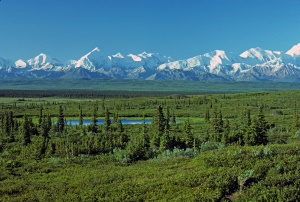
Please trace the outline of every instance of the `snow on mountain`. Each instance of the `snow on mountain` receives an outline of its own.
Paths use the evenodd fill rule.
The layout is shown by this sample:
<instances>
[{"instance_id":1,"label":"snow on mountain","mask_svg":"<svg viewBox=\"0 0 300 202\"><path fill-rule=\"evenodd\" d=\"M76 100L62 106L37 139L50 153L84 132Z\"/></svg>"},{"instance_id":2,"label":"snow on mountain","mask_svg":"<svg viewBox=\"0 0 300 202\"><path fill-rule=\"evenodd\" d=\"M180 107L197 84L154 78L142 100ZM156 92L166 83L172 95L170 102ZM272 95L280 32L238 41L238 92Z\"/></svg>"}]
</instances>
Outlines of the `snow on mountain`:
<instances>
[{"instance_id":1,"label":"snow on mountain","mask_svg":"<svg viewBox=\"0 0 300 202\"><path fill-rule=\"evenodd\" d=\"M28 63L20 59L15 62L15 67L18 68L26 68L28 64Z\"/></svg>"},{"instance_id":2,"label":"snow on mountain","mask_svg":"<svg viewBox=\"0 0 300 202\"><path fill-rule=\"evenodd\" d=\"M60 61L55 58L53 58L43 53L41 53L34 58L30 59L27 61L28 63L32 68L32 70L38 69L42 69L47 70L45 69L50 69L56 66L61 66L63 65ZM19 62L23 63L20 61L19 61Z\"/></svg>"},{"instance_id":3,"label":"snow on mountain","mask_svg":"<svg viewBox=\"0 0 300 202\"><path fill-rule=\"evenodd\" d=\"M131 68L136 68L144 65L145 64L140 57L136 55L130 54L124 57L121 53L117 53L117 54L110 56L112 64L112 67L118 67L126 69Z\"/></svg>"},{"instance_id":4,"label":"snow on mountain","mask_svg":"<svg viewBox=\"0 0 300 202\"><path fill-rule=\"evenodd\" d=\"M108 56L106 56L102 53L98 47L97 47L82 57L76 62L75 67L77 68L81 67L87 69L91 71L95 71L101 68L105 68L110 67L111 63L111 61Z\"/></svg>"},{"instance_id":5,"label":"snow on mountain","mask_svg":"<svg viewBox=\"0 0 300 202\"><path fill-rule=\"evenodd\" d=\"M128 57L130 57L133 61L137 62L141 62L142 60L142 58L138 56L133 54L129 54Z\"/></svg>"},{"instance_id":6,"label":"snow on mountain","mask_svg":"<svg viewBox=\"0 0 300 202\"><path fill-rule=\"evenodd\" d=\"M293 57L297 57L300 56L300 43L296 45L295 45L288 51L285 53Z\"/></svg>"},{"instance_id":7,"label":"snow on mountain","mask_svg":"<svg viewBox=\"0 0 300 202\"><path fill-rule=\"evenodd\" d=\"M275 62L279 59L281 58L282 54L280 51L276 51L264 50L258 47L256 48L252 48L240 54L240 57L244 59L244 63L252 65L258 64L262 64L268 62Z\"/></svg>"},{"instance_id":8,"label":"snow on mountain","mask_svg":"<svg viewBox=\"0 0 300 202\"><path fill-rule=\"evenodd\" d=\"M111 68L118 68L129 69L141 67L150 68L155 68L161 64L171 61L171 58L162 56L156 53L148 53L144 52L137 55L133 54L129 54L125 56L120 53L113 55L105 55L101 52L99 48L95 48L90 52L82 57L76 62L70 60L70 64L75 66L77 68L82 67L91 71L106 72Z\"/></svg>"},{"instance_id":9,"label":"snow on mountain","mask_svg":"<svg viewBox=\"0 0 300 202\"><path fill-rule=\"evenodd\" d=\"M217 50L206 54L197 56L184 60L182 60L166 63L159 66L158 67L159 70L170 69L176 69L193 70L193 69L213 73L219 73L224 66L232 65L232 64L240 61L239 57L236 55L232 53L226 54L225 51L221 50Z\"/></svg>"},{"instance_id":10,"label":"snow on mountain","mask_svg":"<svg viewBox=\"0 0 300 202\"><path fill-rule=\"evenodd\" d=\"M180 79L187 80L227 80L250 81L281 80L279 81L300 81L300 42L285 53L280 51L264 50L258 47L247 50L239 55L221 50L217 50L183 60L174 60L169 57L163 56L157 53L149 53L145 52L138 54L129 54L125 55L118 53L111 55L107 55L97 47L83 56L78 60L70 60L66 65L56 59L42 53L31 59L27 60L18 60L14 62L0 57L0 78L13 78L17 77L28 78L103 78L136 79L171 79L176 80Z\"/></svg>"},{"instance_id":11,"label":"snow on mountain","mask_svg":"<svg viewBox=\"0 0 300 202\"><path fill-rule=\"evenodd\" d=\"M174 60L170 57L162 56L157 53L150 53L144 52L140 54L138 54L138 57L142 59L145 63L145 66L152 69L157 67L162 64L165 63L173 61Z\"/></svg>"}]
</instances>

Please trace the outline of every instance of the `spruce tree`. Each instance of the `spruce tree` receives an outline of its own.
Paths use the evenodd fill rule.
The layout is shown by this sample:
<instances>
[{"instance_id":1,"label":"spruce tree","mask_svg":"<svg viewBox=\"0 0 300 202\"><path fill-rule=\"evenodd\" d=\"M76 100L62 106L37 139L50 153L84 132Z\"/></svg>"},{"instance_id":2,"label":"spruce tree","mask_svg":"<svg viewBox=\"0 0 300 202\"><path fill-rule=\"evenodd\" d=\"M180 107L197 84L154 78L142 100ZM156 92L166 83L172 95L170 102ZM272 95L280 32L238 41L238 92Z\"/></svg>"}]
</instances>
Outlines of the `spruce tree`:
<instances>
[{"instance_id":1,"label":"spruce tree","mask_svg":"<svg viewBox=\"0 0 300 202\"><path fill-rule=\"evenodd\" d=\"M165 128L168 130L170 130L170 118L171 120L170 110L168 106L167 108L166 116L165 123Z\"/></svg>"},{"instance_id":2,"label":"spruce tree","mask_svg":"<svg viewBox=\"0 0 300 202\"><path fill-rule=\"evenodd\" d=\"M39 113L38 125L41 126L42 124L42 120L43 122L42 118L43 120L43 108L44 107L40 106Z\"/></svg>"},{"instance_id":3,"label":"spruce tree","mask_svg":"<svg viewBox=\"0 0 300 202\"><path fill-rule=\"evenodd\" d=\"M294 127L295 131L298 131L300 128L299 117L297 109L297 105L295 101L294 117Z\"/></svg>"},{"instance_id":4,"label":"spruce tree","mask_svg":"<svg viewBox=\"0 0 300 202\"><path fill-rule=\"evenodd\" d=\"M264 112L263 114L263 109L261 106L258 116L257 131L257 135L256 144L258 145L262 145L260 144L266 145L268 143L268 139L267 134L268 125L265 119Z\"/></svg>"},{"instance_id":5,"label":"spruce tree","mask_svg":"<svg viewBox=\"0 0 300 202\"><path fill-rule=\"evenodd\" d=\"M226 122L224 128L224 133L223 131L221 142L225 144L229 143L230 126L230 123L228 119L226 119Z\"/></svg>"},{"instance_id":6,"label":"spruce tree","mask_svg":"<svg viewBox=\"0 0 300 202\"><path fill-rule=\"evenodd\" d=\"M210 117L209 108L206 109L205 117L205 121L208 122L210 121Z\"/></svg>"},{"instance_id":7,"label":"spruce tree","mask_svg":"<svg viewBox=\"0 0 300 202\"><path fill-rule=\"evenodd\" d=\"M171 141L172 141L168 130L166 129L164 134L161 136L160 141L160 150L163 151L170 149L171 149Z\"/></svg>"},{"instance_id":8,"label":"spruce tree","mask_svg":"<svg viewBox=\"0 0 300 202\"><path fill-rule=\"evenodd\" d=\"M194 140L192 133L192 129L189 119L185 124L184 129L185 127L185 144L187 148L192 148L193 144L193 138Z\"/></svg>"},{"instance_id":9,"label":"spruce tree","mask_svg":"<svg viewBox=\"0 0 300 202\"><path fill-rule=\"evenodd\" d=\"M173 109L172 114L172 124L176 124L176 119L175 114Z\"/></svg>"},{"instance_id":10,"label":"spruce tree","mask_svg":"<svg viewBox=\"0 0 300 202\"><path fill-rule=\"evenodd\" d=\"M27 116L28 115L24 115L23 130L23 143L25 146L31 143L31 130L29 120Z\"/></svg>"},{"instance_id":11,"label":"spruce tree","mask_svg":"<svg viewBox=\"0 0 300 202\"><path fill-rule=\"evenodd\" d=\"M50 117L49 114L46 121L46 116L43 116L42 123L41 122L42 129L42 133L43 141L40 153L42 155L44 155L46 152L49 140L50 139L49 132L51 128L51 125L52 124L49 124L49 118L51 119ZM52 122L50 121L50 123Z\"/></svg>"},{"instance_id":12,"label":"spruce tree","mask_svg":"<svg viewBox=\"0 0 300 202\"><path fill-rule=\"evenodd\" d=\"M251 124L251 119L250 110L247 110L247 125L250 126Z\"/></svg>"},{"instance_id":13,"label":"spruce tree","mask_svg":"<svg viewBox=\"0 0 300 202\"><path fill-rule=\"evenodd\" d=\"M97 106L95 105L94 104L93 115L90 126L89 127L89 131L94 132L92 133L97 133L97 121L98 123L97 116Z\"/></svg>"},{"instance_id":14,"label":"spruce tree","mask_svg":"<svg viewBox=\"0 0 300 202\"><path fill-rule=\"evenodd\" d=\"M255 118L251 121L251 125L248 127L247 128L244 134L243 140L244 144L248 146L252 146L257 144L258 128L258 122L256 118Z\"/></svg>"},{"instance_id":15,"label":"spruce tree","mask_svg":"<svg viewBox=\"0 0 300 202\"><path fill-rule=\"evenodd\" d=\"M155 115L153 123L156 131L159 137L164 133L166 123L165 118L163 112L163 110L161 106L159 106L157 110L156 115Z\"/></svg>"},{"instance_id":16,"label":"spruce tree","mask_svg":"<svg viewBox=\"0 0 300 202\"><path fill-rule=\"evenodd\" d=\"M80 109L79 120L79 124L80 126L83 125L83 120L82 109Z\"/></svg>"},{"instance_id":17,"label":"spruce tree","mask_svg":"<svg viewBox=\"0 0 300 202\"><path fill-rule=\"evenodd\" d=\"M63 132L63 131L65 127L64 113L63 110L62 106L59 106L59 113L57 121L57 132L61 132L59 133Z\"/></svg>"},{"instance_id":18,"label":"spruce tree","mask_svg":"<svg viewBox=\"0 0 300 202\"><path fill-rule=\"evenodd\" d=\"M142 142L143 146L147 148L150 147L150 137L149 137L145 121L145 115L143 115L142 130Z\"/></svg>"},{"instance_id":19,"label":"spruce tree","mask_svg":"<svg viewBox=\"0 0 300 202\"><path fill-rule=\"evenodd\" d=\"M213 137L213 141L219 142L220 140L221 142L222 134L224 129L223 126L224 125L223 118L221 111L220 110L218 114L216 110L214 112L214 118L212 123L213 125L214 132Z\"/></svg>"},{"instance_id":20,"label":"spruce tree","mask_svg":"<svg viewBox=\"0 0 300 202\"><path fill-rule=\"evenodd\" d=\"M124 130L123 125L121 120L118 120L117 125L117 131L120 133L124 132Z\"/></svg>"},{"instance_id":21,"label":"spruce tree","mask_svg":"<svg viewBox=\"0 0 300 202\"><path fill-rule=\"evenodd\" d=\"M106 107L105 115L104 124L105 132L108 132L110 128L111 122L110 117L109 113L110 114L108 109Z\"/></svg>"}]
</instances>

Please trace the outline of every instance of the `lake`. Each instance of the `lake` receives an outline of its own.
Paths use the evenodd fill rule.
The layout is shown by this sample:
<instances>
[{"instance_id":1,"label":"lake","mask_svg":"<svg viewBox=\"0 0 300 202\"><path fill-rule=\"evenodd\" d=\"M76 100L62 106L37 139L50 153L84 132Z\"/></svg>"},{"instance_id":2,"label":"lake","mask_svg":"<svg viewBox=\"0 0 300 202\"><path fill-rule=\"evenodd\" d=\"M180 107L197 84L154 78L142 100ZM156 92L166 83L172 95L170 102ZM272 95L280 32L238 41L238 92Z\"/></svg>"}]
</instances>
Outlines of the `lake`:
<instances>
[{"instance_id":1,"label":"lake","mask_svg":"<svg viewBox=\"0 0 300 202\"><path fill-rule=\"evenodd\" d=\"M122 123L122 124L126 125L131 124L142 124L143 122L143 120L139 119L120 119ZM79 125L79 120L67 120L67 125ZM89 125L91 124L91 120L83 120L83 125ZM99 119L97 123L98 124L100 124L98 125L104 124L104 120L103 119ZM151 124L152 121L150 120L145 120L146 125L147 124ZM112 119L111 122L113 122ZM53 123L56 124L56 122Z\"/></svg>"}]
</instances>

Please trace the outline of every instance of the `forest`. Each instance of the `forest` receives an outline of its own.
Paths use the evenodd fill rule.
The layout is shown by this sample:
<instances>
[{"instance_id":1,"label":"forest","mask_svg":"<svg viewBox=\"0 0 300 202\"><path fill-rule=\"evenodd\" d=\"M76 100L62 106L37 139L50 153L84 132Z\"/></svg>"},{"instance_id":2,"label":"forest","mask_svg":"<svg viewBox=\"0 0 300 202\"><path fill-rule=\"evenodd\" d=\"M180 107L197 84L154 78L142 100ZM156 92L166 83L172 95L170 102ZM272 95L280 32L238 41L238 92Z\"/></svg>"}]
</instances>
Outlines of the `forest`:
<instances>
[{"instance_id":1,"label":"forest","mask_svg":"<svg viewBox=\"0 0 300 202\"><path fill-rule=\"evenodd\" d=\"M38 89L20 90L0 90L0 201L300 201L300 176L299 153L300 130L299 109L300 91L287 89L251 92L250 88L244 91L233 92L222 89L214 92L152 91L146 90L130 92L119 89L114 91L84 90L42 90ZM143 124L123 124L123 119L139 119ZM84 124L84 120L90 120L90 124ZM75 119L79 124L70 124Z\"/></svg>"}]
</instances>

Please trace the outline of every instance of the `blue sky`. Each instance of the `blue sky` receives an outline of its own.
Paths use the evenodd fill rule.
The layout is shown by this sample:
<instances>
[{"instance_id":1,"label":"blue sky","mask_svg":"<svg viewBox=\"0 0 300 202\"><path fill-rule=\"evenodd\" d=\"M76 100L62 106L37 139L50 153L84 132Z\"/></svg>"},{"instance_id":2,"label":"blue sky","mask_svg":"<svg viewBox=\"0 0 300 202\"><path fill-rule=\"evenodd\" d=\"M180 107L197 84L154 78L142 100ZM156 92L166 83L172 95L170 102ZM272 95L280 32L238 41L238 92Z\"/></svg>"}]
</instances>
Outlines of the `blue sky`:
<instances>
[{"instance_id":1,"label":"blue sky","mask_svg":"<svg viewBox=\"0 0 300 202\"><path fill-rule=\"evenodd\" d=\"M0 5L0 57L12 59L29 59L42 52L64 61L70 59L77 59L97 46L107 54L113 54L119 52L126 54L132 53L137 54L143 52L156 52L179 59L190 57L218 49L237 53L241 53L245 50L254 47L260 47L264 49L286 51L296 44L300 43L300 0L1 0Z\"/></svg>"}]
</instances>

